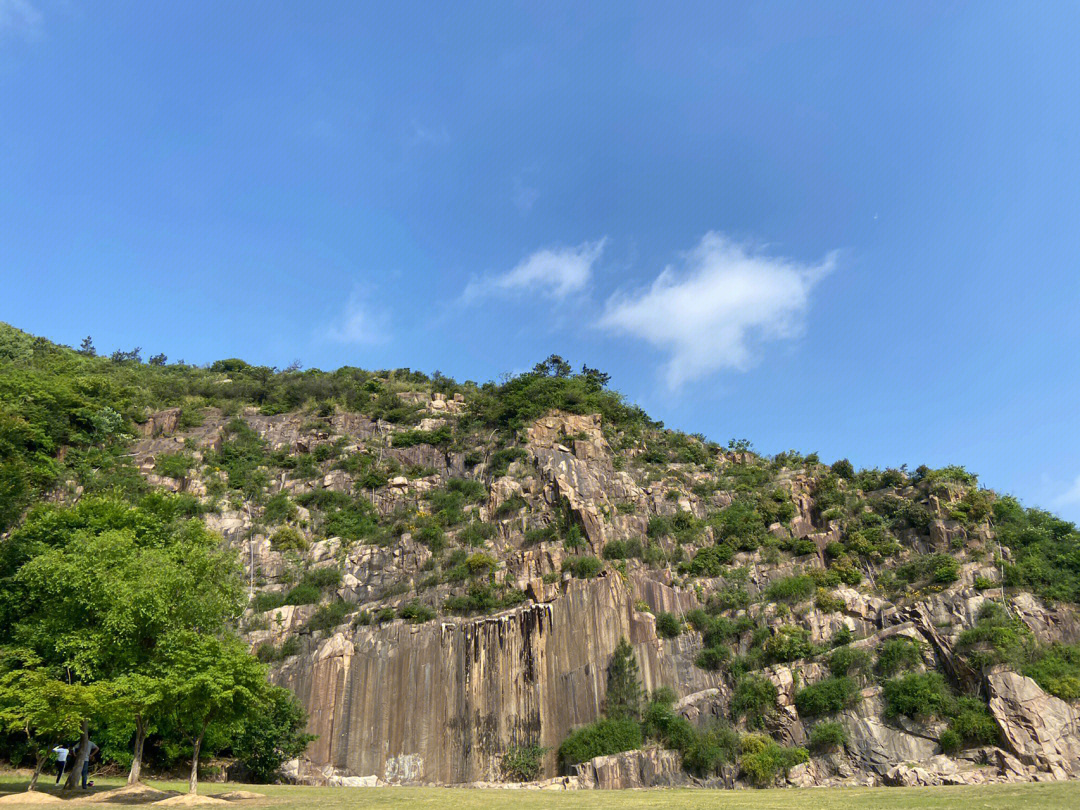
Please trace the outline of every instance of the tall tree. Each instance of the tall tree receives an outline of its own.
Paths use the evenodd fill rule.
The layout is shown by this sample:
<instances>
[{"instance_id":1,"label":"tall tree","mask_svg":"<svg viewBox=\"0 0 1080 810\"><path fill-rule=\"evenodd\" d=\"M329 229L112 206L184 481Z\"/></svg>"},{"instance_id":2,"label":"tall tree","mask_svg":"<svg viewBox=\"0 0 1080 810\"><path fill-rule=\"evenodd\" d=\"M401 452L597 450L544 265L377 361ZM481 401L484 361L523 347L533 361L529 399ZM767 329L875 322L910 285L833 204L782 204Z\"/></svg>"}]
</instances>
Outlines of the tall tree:
<instances>
[{"instance_id":1,"label":"tall tree","mask_svg":"<svg viewBox=\"0 0 1080 810\"><path fill-rule=\"evenodd\" d=\"M191 741L193 753L189 782L189 793L197 793L198 763L203 741L212 725L227 727L239 722L253 709L257 707L268 686L265 666L256 660L237 637L229 635L218 637L180 630L165 642L165 676L168 681L174 723Z\"/></svg>"},{"instance_id":2,"label":"tall tree","mask_svg":"<svg viewBox=\"0 0 1080 810\"><path fill-rule=\"evenodd\" d=\"M4 560L0 560L0 613L11 621L13 638L34 652L55 671L66 672L77 684L115 682L113 708L130 710L135 728L135 748L129 780L138 781L145 735L164 704L164 682L151 676L162 664L160 639L181 629L217 635L240 610L242 591L237 557L197 520L177 519L169 499L148 499L146 507L134 507L108 500L90 500L75 507L38 510L11 537L10 576L2 577Z\"/></svg>"},{"instance_id":3,"label":"tall tree","mask_svg":"<svg viewBox=\"0 0 1080 810\"><path fill-rule=\"evenodd\" d=\"M640 719L643 691L640 682L639 666L632 647L625 637L621 637L614 651L607 673L607 689L605 703L605 712L608 717L615 719L628 718L636 720Z\"/></svg>"}]
</instances>

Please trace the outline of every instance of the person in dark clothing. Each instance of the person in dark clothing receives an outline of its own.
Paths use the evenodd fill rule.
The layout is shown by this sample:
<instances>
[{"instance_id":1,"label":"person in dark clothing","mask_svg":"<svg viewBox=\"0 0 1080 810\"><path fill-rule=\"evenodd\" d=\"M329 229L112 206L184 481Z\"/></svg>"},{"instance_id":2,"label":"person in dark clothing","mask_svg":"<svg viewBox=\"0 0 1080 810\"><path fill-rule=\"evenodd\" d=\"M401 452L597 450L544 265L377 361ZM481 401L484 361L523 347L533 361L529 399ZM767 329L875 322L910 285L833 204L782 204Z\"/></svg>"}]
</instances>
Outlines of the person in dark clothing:
<instances>
[{"instance_id":1,"label":"person in dark clothing","mask_svg":"<svg viewBox=\"0 0 1080 810\"><path fill-rule=\"evenodd\" d=\"M87 789L87 783L89 771L90 760L97 752L100 748L92 741L88 741L89 749L89 753L83 763L81 775L82 789Z\"/></svg>"}]
</instances>

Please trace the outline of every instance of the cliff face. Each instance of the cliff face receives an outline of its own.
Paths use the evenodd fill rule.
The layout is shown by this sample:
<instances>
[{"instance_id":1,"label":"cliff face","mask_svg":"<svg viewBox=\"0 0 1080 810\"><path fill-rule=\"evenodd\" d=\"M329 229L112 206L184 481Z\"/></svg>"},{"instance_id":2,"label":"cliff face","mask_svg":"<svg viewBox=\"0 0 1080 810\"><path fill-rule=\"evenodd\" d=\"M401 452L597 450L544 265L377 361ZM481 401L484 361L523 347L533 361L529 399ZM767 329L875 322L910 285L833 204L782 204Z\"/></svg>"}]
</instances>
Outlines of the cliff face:
<instances>
[{"instance_id":1,"label":"cliff face","mask_svg":"<svg viewBox=\"0 0 1080 810\"><path fill-rule=\"evenodd\" d=\"M743 671L771 681L777 696L762 729L783 745L808 745L816 725L826 720L842 726L845 742L790 770L790 784L933 784L1080 777L1080 730L1076 705L1048 694L1034 681L985 657L969 662L965 631L986 622L986 603L996 603L1033 638L1029 647L1080 642L1080 622L1072 606L1040 599L1022 589L1001 590L1000 573L1012 553L1001 545L970 487L918 484L900 474L866 493L812 462L767 463L747 451L708 451L703 461L658 463L596 416L551 413L528 425L508 462L497 469L495 446L435 446L437 431L459 419L466 402L420 395L424 418L406 441L399 426L338 411L312 425L303 414L239 414L260 442L283 458L323 457L305 476L276 471L268 491L294 505L271 520L268 505L234 497L205 519L242 552L256 597L244 625L253 646L274 659L273 678L296 693L308 709L315 741L293 775L320 782L383 781L395 784L493 782L501 779L501 758L514 745L546 747L541 776L557 775L556 749L571 731L602 716L609 660L620 637L632 644L646 691L669 686L679 698L674 710L700 728L733 722L745 732L747 719L732 713L733 693ZM919 654L905 665L910 673L942 672L956 695L976 694L999 734L942 755L947 717L900 717L888 706L883 677L871 667L886 641L910 638ZM135 458L152 484L213 499L213 463L230 439L226 418L211 411L201 426L178 431L176 414L165 412L149 419ZM652 750L592 762L555 786L674 784L695 781L672 767L678 754ZM863 653L871 668L849 674L856 694L824 715L799 713L799 690L837 676L829 651L840 646ZM335 535L330 517L340 504L359 504L388 530L372 543ZM293 598L291 588L321 568L341 572L319 600ZM194 455L195 472L181 479L158 476L158 458L180 450ZM730 765L697 783L730 786L741 774ZM677 618L675 638L658 634L658 615ZM283 550L279 527L290 527L303 543ZM319 619L333 602L343 606L328 623ZM473 496L446 504L471 481ZM790 636L804 646L779 649ZM702 658L710 644L719 664Z\"/></svg>"},{"instance_id":2,"label":"cliff face","mask_svg":"<svg viewBox=\"0 0 1080 810\"><path fill-rule=\"evenodd\" d=\"M512 745L536 741L549 749L547 771L554 773L554 750L573 728L598 718L605 693L606 666L620 637L626 636L636 648L646 689L672 683L694 692L719 684L718 676L693 667L693 643L688 639L659 640L652 615L634 609L633 589L614 575L586 582L574 581L555 599L479 620L429 622L418 626L398 622L387 628L361 628L354 633L337 633L308 655L298 656L283 667L278 678L304 700L311 712L311 731L319 735L310 752L311 760L357 774L374 774L391 783L422 782L455 783L499 779L499 757Z\"/></svg>"}]
</instances>

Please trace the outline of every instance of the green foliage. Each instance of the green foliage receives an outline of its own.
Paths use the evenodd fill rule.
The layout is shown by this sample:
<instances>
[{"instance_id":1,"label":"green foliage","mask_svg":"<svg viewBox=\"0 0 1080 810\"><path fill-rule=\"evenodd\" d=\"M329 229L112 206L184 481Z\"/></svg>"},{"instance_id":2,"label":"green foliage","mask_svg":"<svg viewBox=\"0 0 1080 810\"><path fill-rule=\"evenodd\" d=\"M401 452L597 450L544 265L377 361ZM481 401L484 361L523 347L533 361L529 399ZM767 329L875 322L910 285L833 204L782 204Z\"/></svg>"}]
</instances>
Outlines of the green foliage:
<instances>
[{"instance_id":1,"label":"green foliage","mask_svg":"<svg viewBox=\"0 0 1080 810\"><path fill-rule=\"evenodd\" d=\"M786 775L790 768L809 760L809 754L805 748L781 746L766 735L745 735L741 741L742 756L739 763L741 772L757 787L766 787L774 784L780 774Z\"/></svg>"},{"instance_id":2,"label":"green foliage","mask_svg":"<svg viewBox=\"0 0 1080 810\"><path fill-rule=\"evenodd\" d=\"M815 596L815 606L820 610L827 613L834 612L840 612L844 610L846 605L843 599L834 593L825 588L818 587L816 591Z\"/></svg>"},{"instance_id":3,"label":"green foliage","mask_svg":"<svg viewBox=\"0 0 1080 810\"><path fill-rule=\"evenodd\" d=\"M887 717L905 716L910 718L947 717L952 713L954 706L953 699L941 674L932 671L921 673L909 673L901 677L886 681L883 686L883 694Z\"/></svg>"},{"instance_id":4,"label":"green foliage","mask_svg":"<svg viewBox=\"0 0 1080 810\"><path fill-rule=\"evenodd\" d=\"M847 735L842 725L837 722L819 722L812 727L809 737L809 749L815 752L822 753L843 748L847 742Z\"/></svg>"},{"instance_id":5,"label":"green foliage","mask_svg":"<svg viewBox=\"0 0 1080 810\"><path fill-rule=\"evenodd\" d=\"M656 628L659 635L664 638L676 638L682 633L682 622L675 614L667 612L660 612L656 614Z\"/></svg>"},{"instance_id":6,"label":"green foliage","mask_svg":"<svg viewBox=\"0 0 1080 810\"><path fill-rule=\"evenodd\" d=\"M836 677L849 676L858 677L868 674L872 667L872 661L870 653L865 649L843 646L833 650L828 659L828 666L831 674Z\"/></svg>"},{"instance_id":7,"label":"green foliage","mask_svg":"<svg viewBox=\"0 0 1080 810\"><path fill-rule=\"evenodd\" d=\"M419 624L436 619L437 613L433 608L418 601L414 600L401 607L398 611L398 616L407 621L414 624Z\"/></svg>"},{"instance_id":8,"label":"green foliage","mask_svg":"<svg viewBox=\"0 0 1080 810\"><path fill-rule=\"evenodd\" d=\"M528 503L523 496L516 494L509 497L498 506L495 511L495 518L502 519L515 515L528 507Z\"/></svg>"},{"instance_id":9,"label":"green foliage","mask_svg":"<svg viewBox=\"0 0 1080 810\"><path fill-rule=\"evenodd\" d=\"M763 652L766 658L771 662L784 663L810 657L818 652L810 637L809 631L803 628L792 625L783 625L778 628L776 633L764 641Z\"/></svg>"},{"instance_id":10,"label":"green foliage","mask_svg":"<svg viewBox=\"0 0 1080 810\"><path fill-rule=\"evenodd\" d=\"M731 705L732 716L735 721L745 716L748 728L763 728L767 718L775 712L778 693L776 686L768 679L762 676L750 674L742 677L737 681Z\"/></svg>"},{"instance_id":11,"label":"green foliage","mask_svg":"<svg viewBox=\"0 0 1080 810\"><path fill-rule=\"evenodd\" d=\"M277 551L286 551L293 550L302 551L308 549L308 540L297 530L288 526L283 526L274 532L270 538L270 542L273 549Z\"/></svg>"},{"instance_id":12,"label":"green foliage","mask_svg":"<svg viewBox=\"0 0 1080 810\"><path fill-rule=\"evenodd\" d=\"M960 562L950 554L940 552L932 554L920 555L905 563L896 569L896 576L901 580L911 583L929 582L937 584L946 584L956 581L959 577Z\"/></svg>"},{"instance_id":13,"label":"green foliage","mask_svg":"<svg viewBox=\"0 0 1080 810\"><path fill-rule=\"evenodd\" d=\"M995 745L999 742L1000 732L997 724L985 703L976 698L968 697L962 697L957 700L953 717L950 724L950 729L956 733L964 745L973 746Z\"/></svg>"},{"instance_id":14,"label":"green foliage","mask_svg":"<svg viewBox=\"0 0 1080 810\"><path fill-rule=\"evenodd\" d=\"M184 479L195 466L195 459L187 453L177 453L173 454L161 454L155 457L155 473L161 476L177 479Z\"/></svg>"},{"instance_id":15,"label":"green foliage","mask_svg":"<svg viewBox=\"0 0 1080 810\"><path fill-rule=\"evenodd\" d=\"M804 575L793 575L776 581L770 584L766 590L765 595L770 601L795 603L807 600L815 593L816 583L812 577Z\"/></svg>"},{"instance_id":16,"label":"green foliage","mask_svg":"<svg viewBox=\"0 0 1080 810\"><path fill-rule=\"evenodd\" d=\"M639 539L634 538L626 540L617 540L608 542L603 548L602 555L604 559L613 560L622 560L636 558L641 558L643 553L643 546Z\"/></svg>"},{"instance_id":17,"label":"green foliage","mask_svg":"<svg viewBox=\"0 0 1080 810\"><path fill-rule=\"evenodd\" d=\"M916 667L922 662L921 645L916 641L905 636L898 635L886 640L879 645L876 652L877 656L875 667L876 674L883 678L891 678L899 673Z\"/></svg>"},{"instance_id":18,"label":"green foliage","mask_svg":"<svg viewBox=\"0 0 1080 810\"><path fill-rule=\"evenodd\" d=\"M292 503L286 491L281 491L267 500L263 514L263 520L268 525L275 525L284 523L295 518L297 513L297 507Z\"/></svg>"},{"instance_id":19,"label":"green foliage","mask_svg":"<svg viewBox=\"0 0 1080 810\"><path fill-rule=\"evenodd\" d=\"M687 572L694 576L716 577L722 576L726 568L734 558L734 548L725 544L713 546L707 546L698 550L686 567Z\"/></svg>"},{"instance_id":20,"label":"green foliage","mask_svg":"<svg viewBox=\"0 0 1080 810\"><path fill-rule=\"evenodd\" d=\"M947 754L951 754L955 753L961 749L963 744L963 740L959 733L951 728L947 728L941 734L939 738L939 745L942 752Z\"/></svg>"},{"instance_id":21,"label":"green foliage","mask_svg":"<svg viewBox=\"0 0 1080 810\"><path fill-rule=\"evenodd\" d=\"M504 781L519 782L533 781L540 775L542 766L543 757L548 749L535 744L511 746L500 758L500 769Z\"/></svg>"},{"instance_id":22,"label":"green foliage","mask_svg":"<svg viewBox=\"0 0 1080 810\"><path fill-rule=\"evenodd\" d=\"M635 720L629 717L605 718L575 730L563 741L558 750L558 758L564 769L569 770L571 766L597 757L640 748L643 743L642 726Z\"/></svg>"},{"instance_id":23,"label":"green foliage","mask_svg":"<svg viewBox=\"0 0 1080 810\"><path fill-rule=\"evenodd\" d=\"M319 607L309 620L307 624L308 630L312 632L322 631L328 633L343 622L352 608L349 604L341 600L337 600Z\"/></svg>"},{"instance_id":24,"label":"green foliage","mask_svg":"<svg viewBox=\"0 0 1080 810\"><path fill-rule=\"evenodd\" d=\"M594 578L603 568L603 564L597 557L587 555L566 558L563 562L561 568L563 572L569 571L574 577L585 579Z\"/></svg>"},{"instance_id":25,"label":"green foliage","mask_svg":"<svg viewBox=\"0 0 1080 810\"><path fill-rule=\"evenodd\" d=\"M640 675L638 663L632 648L625 638L620 638L608 667L607 676L607 689L605 699L605 713L608 718L617 719L627 718L637 720L641 713L642 689L640 683Z\"/></svg>"},{"instance_id":26,"label":"green foliage","mask_svg":"<svg viewBox=\"0 0 1080 810\"><path fill-rule=\"evenodd\" d=\"M255 710L247 713L231 743L232 752L247 771L255 782L268 783L277 778L281 766L288 760L301 755L315 736L304 732L307 722L306 712L291 692L283 687L269 686L261 697Z\"/></svg>"},{"instance_id":27,"label":"green foliage","mask_svg":"<svg viewBox=\"0 0 1080 810\"><path fill-rule=\"evenodd\" d=\"M1005 564L1005 586L1028 588L1046 599L1076 602L1080 602L1080 532L1075 525L1039 509L1025 509L1012 497L999 498L993 505L993 517L998 539L1012 551L1013 562Z\"/></svg>"},{"instance_id":28,"label":"green foliage","mask_svg":"<svg viewBox=\"0 0 1080 810\"><path fill-rule=\"evenodd\" d=\"M449 597L444 603L443 607L450 612L461 614L488 613L512 607L524 601L525 595L523 591L503 586L498 588L489 583L478 583L470 586L466 595Z\"/></svg>"},{"instance_id":29,"label":"green foliage","mask_svg":"<svg viewBox=\"0 0 1080 810\"><path fill-rule=\"evenodd\" d=\"M844 676L833 676L799 690L795 696L795 705L800 715L810 717L839 712L850 705L857 698L858 688L851 678Z\"/></svg>"}]
</instances>

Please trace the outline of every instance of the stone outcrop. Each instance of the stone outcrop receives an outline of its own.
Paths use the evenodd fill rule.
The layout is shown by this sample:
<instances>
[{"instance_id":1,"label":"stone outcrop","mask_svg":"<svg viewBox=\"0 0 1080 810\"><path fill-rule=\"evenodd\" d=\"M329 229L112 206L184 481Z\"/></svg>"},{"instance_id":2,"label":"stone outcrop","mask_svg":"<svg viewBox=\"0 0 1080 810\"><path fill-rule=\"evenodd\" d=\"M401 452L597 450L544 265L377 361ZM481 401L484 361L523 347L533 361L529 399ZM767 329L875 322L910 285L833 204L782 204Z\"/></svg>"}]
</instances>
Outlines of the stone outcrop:
<instances>
[{"instance_id":1,"label":"stone outcrop","mask_svg":"<svg viewBox=\"0 0 1080 810\"><path fill-rule=\"evenodd\" d=\"M674 751L652 747L644 749L595 758L574 767L581 788L612 789L644 788L663 786L667 787L687 784L689 780L682 768L680 754Z\"/></svg>"},{"instance_id":2,"label":"stone outcrop","mask_svg":"<svg viewBox=\"0 0 1080 810\"><path fill-rule=\"evenodd\" d=\"M1062 700L1047 694L1031 679L1011 671L999 670L989 674L986 679L990 710L999 724L1008 744L1022 762L1048 772L1057 780L1080 776L1080 711Z\"/></svg>"}]
</instances>

